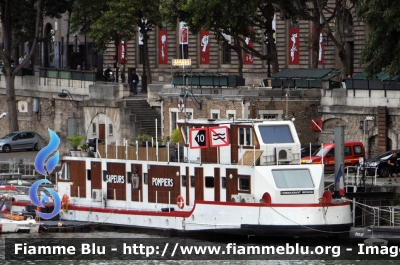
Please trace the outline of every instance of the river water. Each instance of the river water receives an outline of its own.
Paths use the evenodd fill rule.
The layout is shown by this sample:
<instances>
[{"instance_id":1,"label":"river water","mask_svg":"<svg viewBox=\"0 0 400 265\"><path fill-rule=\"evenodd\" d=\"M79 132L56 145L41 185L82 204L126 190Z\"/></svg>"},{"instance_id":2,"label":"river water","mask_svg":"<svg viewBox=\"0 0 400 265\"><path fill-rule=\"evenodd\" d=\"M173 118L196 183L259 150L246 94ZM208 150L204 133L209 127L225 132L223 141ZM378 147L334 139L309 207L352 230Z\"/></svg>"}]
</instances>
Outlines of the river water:
<instances>
[{"instance_id":1,"label":"river water","mask_svg":"<svg viewBox=\"0 0 400 265\"><path fill-rule=\"evenodd\" d=\"M300 240L296 239L248 238L227 239L222 235L207 239L176 237L164 238L156 234L117 232L94 231L86 233L52 233L30 234L0 234L0 256L1 264L60 264L64 265L77 264L93 265L120 264L217 264L292 264L300 265L311 264L353 264L357 265L382 264L399 264L400 253L394 257L394 251L392 258L387 255L361 255L356 251L358 242L354 242L348 239L324 239ZM299 242L302 245L313 245L314 247L318 244L332 246L336 246L341 249L340 254L336 252L336 256L332 258L333 250L328 256L314 255L282 255L258 256L254 259L250 260L244 255L225 255L226 258L215 260L209 256L201 255L191 255L190 260L158 259L135 260L131 255L128 260L121 254L112 260L101 259L101 255L96 256L100 260L83 260L86 258L82 255L76 260L48 260L59 258L56 256L42 260L35 260L25 259L24 256L18 256L18 260L5 260L5 244L11 240L20 240L29 243L39 239L42 242L51 242L55 241L68 242L86 242L91 244L94 242L100 245L105 242L110 245L127 241L130 245L133 241L164 245L168 241L171 247L177 242L188 245L197 245L195 244L215 246L221 245L226 246L228 242L237 246L264 245L284 248L288 243L292 246ZM344 249L351 247L354 249L352 255L348 255ZM7 250L7 256L11 251Z\"/></svg>"}]
</instances>

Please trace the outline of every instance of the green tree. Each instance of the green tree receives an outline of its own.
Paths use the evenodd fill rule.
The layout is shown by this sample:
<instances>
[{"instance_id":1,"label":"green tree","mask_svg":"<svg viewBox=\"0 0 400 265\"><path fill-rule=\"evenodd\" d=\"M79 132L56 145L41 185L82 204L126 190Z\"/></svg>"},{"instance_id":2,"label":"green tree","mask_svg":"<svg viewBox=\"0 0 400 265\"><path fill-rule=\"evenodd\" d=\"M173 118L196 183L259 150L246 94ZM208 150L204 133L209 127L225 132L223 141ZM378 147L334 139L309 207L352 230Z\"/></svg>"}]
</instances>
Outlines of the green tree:
<instances>
[{"instance_id":1,"label":"green tree","mask_svg":"<svg viewBox=\"0 0 400 265\"><path fill-rule=\"evenodd\" d=\"M160 4L160 0L150 0L146 1L136 0L77 0L71 18L71 32L78 30L82 24L82 21L86 21L86 26L82 32L86 34L94 40L95 48L98 51L105 51L110 42L119 43L119 40L129 41L133 39L138 32L138 27L141 34L143 34L144 53L144 57L148 79L148 83L152 83L151 70L149 61L148 41L149 37L146 31L154 29L155 26L160 26L162 22L159 10Z\"/></svg>"},{"instance_id":2,"label":"green tree","mask_svg":"<svg viewBox=\"0 0 400 265\"><path fill-rule=\"evenodd\" d=\"M2 27L4 48L0 50L0 57L3 62L3 67L2 71L4 74L6 85L6 100L8 115L9 131L15 131L19 130L16 102L15 87L15 76L29 61L33 55L38 42L45 41L41 36L43 29L43 19L47 17L55 17L59 18L61 14L65 12L69 2L68 0L36 0L22 1L11 0L7 1L0 1L0 16ZM31 51L24 62L12 68L12 59L16 63L18 59L18 49L23 42L32 42Z\"/></svg>"},{"instance_id":3,"label":"green tree","mask_svg":"<svg viewBox=\"0 0 400 265\"><path fill-rule=\"evenodd\" d=\"M361 2L361 3L357 9L357 15L368 24L369 28L368 40L367 41L361 56L361 63L368 63L365 72L367 77L372 78L374 74L384 71L393 77L399 75L400 65L400 36L399 32L400 26L400 6L397 1L383 0L378 1L374 0L366 0Z\"/></svg>"}]
</instances>

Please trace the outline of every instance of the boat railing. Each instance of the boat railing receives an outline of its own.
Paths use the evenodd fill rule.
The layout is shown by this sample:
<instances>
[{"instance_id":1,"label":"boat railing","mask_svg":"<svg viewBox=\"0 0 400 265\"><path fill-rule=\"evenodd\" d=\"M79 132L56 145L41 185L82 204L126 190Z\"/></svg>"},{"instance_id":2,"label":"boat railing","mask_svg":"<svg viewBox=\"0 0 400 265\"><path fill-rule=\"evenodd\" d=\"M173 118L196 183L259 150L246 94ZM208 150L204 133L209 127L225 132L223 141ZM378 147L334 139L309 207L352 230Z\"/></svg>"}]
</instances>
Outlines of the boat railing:
<instances>
[{"instance_id":1,"label":"boat railing","mask_svg":"<svg viewBox=\"0 0 400 265\"><path fill-rule=\"evenodd\" d=\"M34 162L29 159L24 159L18 160L14 158L6 161L0 161L0 173L20 173L24 175L35 175L35 171Z\"/></svg>"},{"instance_id":2,"label":"boat railing","mask_svg":"<svg viewBox=\"0 0 400 265\"><path fill-rule=\"evenodd\" d=\"M352 199L353 207L353 224L357 223L356 222L356 218L362 218L362 226L400 226L400 205L394 206L372 206L361 203L356 201L356 199ZM355 216L356 211L356 207L362 208L362 216Z\"/></svg>"},{"instance_id":3,"label":"boat railing","mask_svg":"<svg viewBox=\"0 0 400 265\"><path fill-rule=\"evenodd\" d=\"M345 167L344 172L345 172L344 177L344 182L345 186L357 186L363 179L363 171L359 169L361 168L358 166L347 166L349 167ZM365 167L365 179L369 178L370 176L372 179L372 185L374 186L376 185L377 177L377 168L375 167ZM335 185L336 179L335 173L331 173L333 174L325 175L324 180L331 179L333 178L333 182L327 186L326 185L325 189L329 189L331 186ZM368 170L368 169L372 169L373 170ZM373 172L375 173L370 173Z\"/></svg>"},{"instance_id":4,"label":"boat railing","mask_svg":"<svg viewBox=\"0 0 400 265\"><path fill-rule=\"evenodd\" d=\"M173 146L154 147L146 146L145 147L139 146L131 146L103 145L99 145L98 148L99 157L110 159L140 160L150 161L173 162L175 155L175 147ZM180 154L180 157L183 158L183 154Z\"/></svg>"}]
</instances>

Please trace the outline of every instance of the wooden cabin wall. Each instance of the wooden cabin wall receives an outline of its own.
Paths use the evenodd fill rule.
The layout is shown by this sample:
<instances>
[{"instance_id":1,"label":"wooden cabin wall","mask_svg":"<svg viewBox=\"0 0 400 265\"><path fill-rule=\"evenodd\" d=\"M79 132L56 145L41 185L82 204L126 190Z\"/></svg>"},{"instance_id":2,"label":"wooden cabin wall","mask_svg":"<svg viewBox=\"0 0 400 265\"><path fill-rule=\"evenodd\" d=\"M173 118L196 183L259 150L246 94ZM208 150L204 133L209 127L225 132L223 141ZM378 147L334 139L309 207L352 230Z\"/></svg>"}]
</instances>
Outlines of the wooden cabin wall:
<instances>
[{"instance_id":1,"label":"wooden cabin wall","mask_svg":"<svg viewBox=\"0 0 400 265\"><path fill-rule=\"evenodd\" d=\"M170 197L170 203L176 206L176 200L180 193L180 167L174 166L164 166L150 165L150 167L148 170L148 201L155 203L155 202L160 203L168 203ZM173 187L161 185L161 186L153 185L153 179L162 179L160 178L168 179L172 179L173 183ZM156 197L156 190L157 192L157 200ZM177 177L177 172L179 173Z\"/></svg>"},{"instance_id":2,"label":"wooden cabin wall","mask_svg":"<svg viewBox=\"0 0 400 265\"><path fill-rule=\"evenodd\" d=\"M214 201L220 201L220 193L221 185L220 172L220 168L215 167L214 170Z\"/></svg>"},{"instance_id":3,"label":"wooden cabin wall","mask_svg":"<svg viewBox=\"0 0 400 265\"><path fill-rule=\"evenodd\" d=\"M186 167L186 205L190 205L190 183L191 179L189 169L189 167Z\"/></svg>"},{"instance_id":4,"label":"wooden cabin wall","mask_svg":"<svg viewBox=\"0 0 400 265\"><path fill-rule=\"evenodd\" d=\"M102 174L101 163L99 162L91 162L91 189L102 189Z\"/></svg>"},{"instance_id":5,"label":"wooden cabin wall","mask_svg":"<svg viewBox=\"0 0 400 265\"><path fill-rule=\"evenodd\" d=\"M143 202L143 183L142 164L131 164L131 185L130 185L132 190L131 195L131 200L134 201L139 201ZM136 170L136 174L138 175L139 179L139 184L138 189L133 189L132 178L133 177L135 173L135 168ZM139 198L139 192L140 194L140 201Z\"/></svg>"},{"instance_id":6,"label":"wooden cabin wall","mask_svg":"<svg viewBox=\"0 0 400 265\"><path fill-rule=\"evenodd\" d=\"M113 175L124 176L124 183L115 183L107 182L107 199L110 200L114 200L114 189L115 191L115 199L118 200L126 200L126 173L125 164L123 163L107 163L107 171L106 175Z\"/></svg>"},{"instance_id":7,"label":"wooden cabin wall","mask_svg":"<svg viewBox=\"0 0 400 265\"><path fill-rule=\"evenodd\" d=\"M85 161L64 161L65 164L69 164L70 166L70 179L58 179L59 182L68 182L72 183L71 186L71 197L78 197L78 186L79 188L79 197L86 197L86 170Z\"/></svg>"},{"instance_id":8,"label":"wooden cabin wall","mask_svg":"<svg viewBox=\"0 0 400 265\"><path fill-rule=\"evenodd\" d=\"M195 200L204 200L204 181L203 168L200 168L196 167L195 170Z\"/></svg>"},{"instance_id":9,"label":"wooden cabin wall","mask_svg":"<svg viewBox=\"0 0 400 265\"><path fill-rule=\"evenodd\" d=\"M226 172L226 201L229 202L231 201L231 196L235 194L238 194L238 186L237 173L237 169L228 169L227 167ZM231 173L232 175L232 180L230 177Z\"/></svg>"}]
</instances>

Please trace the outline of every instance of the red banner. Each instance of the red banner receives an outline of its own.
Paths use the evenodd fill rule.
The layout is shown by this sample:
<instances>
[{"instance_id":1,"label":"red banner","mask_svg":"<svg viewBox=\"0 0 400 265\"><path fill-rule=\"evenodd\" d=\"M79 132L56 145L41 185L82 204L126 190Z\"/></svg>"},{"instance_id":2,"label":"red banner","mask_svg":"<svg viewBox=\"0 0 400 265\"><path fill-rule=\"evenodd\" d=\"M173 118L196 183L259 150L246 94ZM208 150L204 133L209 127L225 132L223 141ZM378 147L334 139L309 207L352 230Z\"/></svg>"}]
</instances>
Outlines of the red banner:
<instances>
[{"instance_id":1,"label":"red banner","mask_svg":"<svg viewBox=\"0 0 400 265\"><path fill-rule=\"evenodd\" d=\"M184 22L180 22L180 44L188 44L188 28Z\"/></svg>"},{"instance_id":2,"label":"red banner","mask_svg":"<svg viewBox=\"0 0 400 265\"><path fill-rule=\"evenodd\" d=\"M127 53L127 46L128 46L126 41L120 41L118 49L119 61L120 64L126 64L128 62Z\"/></svg>"},{"instance_id":3,"label":"red banner","mask_svg":"<svg viewBox=\"0 0 400 265\"><path fill-rule=\"evenodd\" d=\"M318 59L318 63L319 65L323 65L324 63L324 37L323 39L324 32L322 29L319 35L319 48ZM313 28L313 41L315 38L315 34L316 30L317 29Z\"/></svg>"},{"instance_id":4,"label":"red banner","mask_svg":"<svg viewBox=\"0 0 400 265\"><path fill-rule=\"evenodd\" d=\"M299 33L299 28L290 28L289 31L289 65L299 65L299 52L300 48L299 43L300 38Z\"/></svg>"},{"instance_id":5,"label":"red banner","mask_svg":"<svg viewBox=\"0 0 400 265\"><path fill-rule=\"evenodd\" d=\"M252 65L253 63L253 56L250 52L250 51L245 50L243 53L243 64L246 65ZM245 42L249 47L253 47L253 43L250 39L249 37L244 37L245 41Z\"/></svg>"},{"instance_id":6,"label":"red banner","mask_svg":"<svg viewBox=\"0 0 400 265\"><path fill-rule=\"evenodd\" d=\"M168 64L168 44L167 40L168 32L167 30L159 30L159 37L158 35L159 41L158 39L159 47L159 64Z\"/></svg>"},{"instance_id":7,"label":"red banner","mask_svg":"<svg viewBox=\"0 0 400 265\"><path fill-rule=\"evenodd\" d=\"M209 31L205 30L201 30L200 33L200 39L201 43L200 50L200 64L209 64L209 51L210 53L209 44Z\"/></svg>"}]
</instances>

